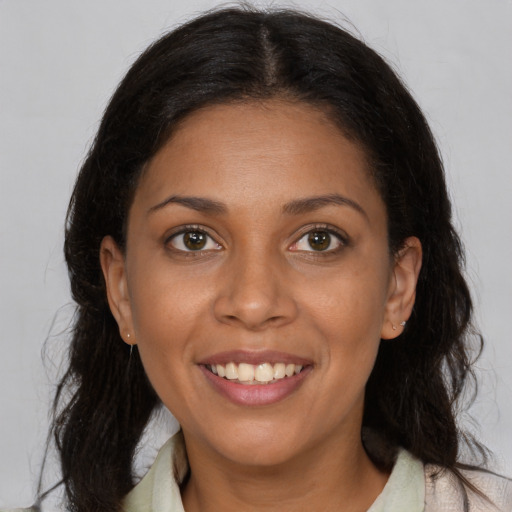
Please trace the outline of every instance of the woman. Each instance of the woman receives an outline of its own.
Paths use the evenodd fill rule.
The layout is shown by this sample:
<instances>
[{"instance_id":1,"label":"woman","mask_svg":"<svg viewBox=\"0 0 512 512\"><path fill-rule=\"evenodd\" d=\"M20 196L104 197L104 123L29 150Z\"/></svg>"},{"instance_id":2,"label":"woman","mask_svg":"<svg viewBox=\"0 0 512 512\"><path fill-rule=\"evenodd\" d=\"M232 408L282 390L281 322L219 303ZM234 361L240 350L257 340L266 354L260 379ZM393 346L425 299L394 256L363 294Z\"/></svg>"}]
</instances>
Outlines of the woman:
<instances>
[{"instance_id":1,"label":"woman","mask_svg":"<svg viewBox=\"0 0 512 512\"><path fill-rule=\"evenodd\" d=\"M61 459L69 509L78 511L319 510L390 511L511 510L512 492L509 481L464 467L460 462L462 435L456 426L455 407L470 373L471 298L461 273L462 249L453 227L442 167L431 133L417 105L388 66L372 50L339 28L298 13L228 9L206 15L161 38L138 59L113 96L76 184L69 211L65 247L73 294L78 306L69 368L57 391L54 432ZM134 487L131 462L148 419L161 403L180 421L181 432L167 443L147 476Z\"/></svg>"}]
</instances>

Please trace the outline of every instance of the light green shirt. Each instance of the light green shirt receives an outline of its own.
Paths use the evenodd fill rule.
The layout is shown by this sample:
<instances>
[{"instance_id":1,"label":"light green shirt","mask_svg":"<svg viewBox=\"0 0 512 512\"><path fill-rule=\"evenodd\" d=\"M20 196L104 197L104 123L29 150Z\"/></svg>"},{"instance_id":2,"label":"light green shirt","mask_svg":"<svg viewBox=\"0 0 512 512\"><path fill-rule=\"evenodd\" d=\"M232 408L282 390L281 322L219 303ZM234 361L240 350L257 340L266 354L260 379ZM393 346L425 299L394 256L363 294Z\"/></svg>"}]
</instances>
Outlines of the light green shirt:
<instances>
[{"instance_id":1,"label":"light green shirt","mask_svg":"<svg viewBox=\"0 0 512 512\"><path fill-rule=\"evenodd\" d=\"M124 506L124 512L185 512L181 498L178 482L182 481L188 470L188 465L182 435L179 433L174 436L163 446L150 470L134 489L125 497ZM367 512L425 512L425 480L423 463L404 450L400 450L396 462L387 483L382 492ZM313 503L310 510L316 510Z\"/></svg>"}]
</instances>

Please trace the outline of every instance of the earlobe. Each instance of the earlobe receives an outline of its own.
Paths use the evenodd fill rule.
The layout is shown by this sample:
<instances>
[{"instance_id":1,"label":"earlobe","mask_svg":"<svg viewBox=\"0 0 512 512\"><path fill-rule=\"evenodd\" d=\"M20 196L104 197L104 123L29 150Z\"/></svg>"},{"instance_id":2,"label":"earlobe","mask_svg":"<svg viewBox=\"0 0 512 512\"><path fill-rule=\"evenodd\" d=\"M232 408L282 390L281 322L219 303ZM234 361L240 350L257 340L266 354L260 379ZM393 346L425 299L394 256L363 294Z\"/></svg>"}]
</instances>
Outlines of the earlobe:
<instances>
[{"instance_id":1,"label":"earlobe","mask_svg":"<svg viewBox=\"0 0 512 512\"><path fill-rule=\"evenodd\" d=\"M110 309L118 325L121 336L125 342L131 345L135 342L132 338L133 327L132 322L131 308L127 284L125 260L122 252L112 237L106 236L102 241L100 249L100 261L105 281L107 297Z\"/></svg>"},{"instance_id":2,"label":"earlobe","mask_svg":"<svg viewBox=\"0 0 512 512\"><path fill-rule=\"evenodd\" d=\"M383 325L381 331L381 339L392 339L398 337L403 331L407 321L411 314L414 305L416 294L416 286L422 263L422 250L421 243L417 237L410 237L405 240L404 245L395 258L392 281L389 295L386 306L386 310Z\"/></svg>"}]
</instances>

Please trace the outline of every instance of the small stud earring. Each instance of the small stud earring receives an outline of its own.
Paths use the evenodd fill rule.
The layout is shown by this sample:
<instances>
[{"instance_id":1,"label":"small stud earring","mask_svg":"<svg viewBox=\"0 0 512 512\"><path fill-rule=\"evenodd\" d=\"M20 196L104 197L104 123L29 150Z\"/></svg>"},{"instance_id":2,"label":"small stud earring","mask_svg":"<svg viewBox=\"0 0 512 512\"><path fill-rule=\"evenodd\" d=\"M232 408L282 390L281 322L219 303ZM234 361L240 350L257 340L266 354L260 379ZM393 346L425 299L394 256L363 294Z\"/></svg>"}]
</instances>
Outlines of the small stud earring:
<instances>
[{"instance_id":1,"label":"small stud earring","mask_svg":"<svg viewBox=\"0 0 512 512\"><path fill-rule=\"evenodd\" d=\"M404 327L406 325L406 321L402 321L400 324L400 326Z\"/></svg>"}]
</instances>

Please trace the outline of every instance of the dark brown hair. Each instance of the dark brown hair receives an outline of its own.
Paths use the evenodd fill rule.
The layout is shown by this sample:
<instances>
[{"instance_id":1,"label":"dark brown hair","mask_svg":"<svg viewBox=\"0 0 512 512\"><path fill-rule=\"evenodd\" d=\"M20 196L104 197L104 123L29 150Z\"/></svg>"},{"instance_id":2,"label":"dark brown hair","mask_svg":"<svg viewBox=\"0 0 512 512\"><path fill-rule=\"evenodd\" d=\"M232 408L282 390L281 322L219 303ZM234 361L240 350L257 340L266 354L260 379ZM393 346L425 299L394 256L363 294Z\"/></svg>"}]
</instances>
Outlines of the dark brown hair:
<instances>
[{"instance_id":1,"label":"dark brown hair","mask_svg":"<svg viewBox=\"0 0 512 512\"><path fill-rule=\"evenodd\" d=\"M129 350L122 341L106 300L105 285L99 263L99 247L104 236L110 235L124 248L127 213L143 166L171 135L178 123L193 111L211 104L279 97L321 107L351 139L362 145L369 157L375 182L387 208L390 252L398 251L407 237L418 236L423 248L423 261L413 313L402 335L393 342L383 341L367 387L363 425L372 428L393 445L400 445L425 462L437 464L458 473L461 439L456 420L458 399L471 372L469 341L472 306L469 291L462 274L463 256L460 242L451 222L451 209L439 153L423 114L400 80L379 55L343 29L296 11L260 11L244 7L210 12L160 38L141 55L123 79L105 111L99 131L77 179L68 212L65 249L73 297L77 306L69 353L69 367L59 385L54 406L56 413L53 431L60 455L69 510L78 512L119 510L122 498L133 486L133 460L135 448L153 410L160 404L135 351L129 364Z\"/></svg>"}]
</instances>

